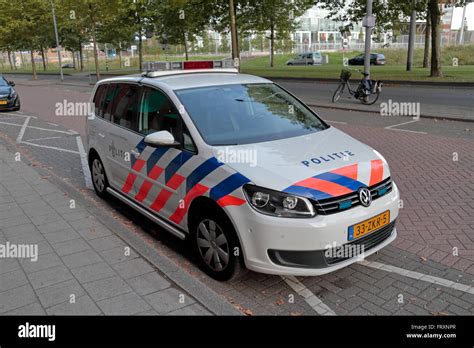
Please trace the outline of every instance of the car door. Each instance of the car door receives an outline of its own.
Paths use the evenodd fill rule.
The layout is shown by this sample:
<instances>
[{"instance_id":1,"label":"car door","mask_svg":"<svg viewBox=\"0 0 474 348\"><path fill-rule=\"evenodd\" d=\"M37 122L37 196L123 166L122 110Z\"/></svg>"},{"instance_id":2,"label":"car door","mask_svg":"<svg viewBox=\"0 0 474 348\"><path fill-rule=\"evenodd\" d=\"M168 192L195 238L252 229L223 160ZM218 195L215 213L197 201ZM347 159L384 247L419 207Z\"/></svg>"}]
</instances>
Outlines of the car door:
<instances>
[{"instance_id":1,"label":"car door","mask_svg":"<svg viewBox=\"0 0 474 348\"><path fill-rule=\"evenodd\" d=\"M299 54L295 60L295 65L300 65L304 64L304 56L303 54Z\"/></svg>"},{"instance_id":2,"label":"car door","mask_svg":"<svg viewBox=\"0 0 474 348\"><path fill-rule=\"evenodd\" d=\"M134 199L155 213L167 219L176 211L185 194L185 178L181 172L189 161L196 153L196 148L185 126L177 109L165 93L157 88L144 86L140 106L139 131L143 136L160 131L168 131L173 135L178 146L147 146L142 153L142 157L146 162L143 170L139 173L132 193Z\"/></svg>"},{"instance_id":3,"label":"car door","mask_svg":"<svg viewBox=\"0 0 474 348\"><path fill-rule=\"evenodd\" d=\"M111 99L104 114L104 118L109 120L110 124L107 134L107 159L110 170L108 174L109 178L109 183L116 189L125 194L129 193L133 187L134 179L142 169L143 163L140 154L144 147L143 137L138 131L138 112L141 88L138 84L130 83L117 83L110 86L107 92L106 101L110 95Z\"/></svg>"}]
</instances>

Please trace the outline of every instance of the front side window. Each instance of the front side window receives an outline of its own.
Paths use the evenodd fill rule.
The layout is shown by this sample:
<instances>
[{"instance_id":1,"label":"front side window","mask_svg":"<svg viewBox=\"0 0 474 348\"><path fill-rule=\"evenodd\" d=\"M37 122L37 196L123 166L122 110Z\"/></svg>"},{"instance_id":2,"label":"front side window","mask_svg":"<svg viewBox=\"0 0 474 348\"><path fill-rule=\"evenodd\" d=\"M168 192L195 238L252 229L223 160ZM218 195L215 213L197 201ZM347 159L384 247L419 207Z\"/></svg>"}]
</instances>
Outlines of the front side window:
<instances>
[{"instance_id":1,"label":"front side window","mask_svg":"<svg viewBox=\"0 0 474 348\"><path fill-rule=\"evenodd\" d=\"M308 108L277 85L269 83L263 84L247 84L216 86L179 90L174 91L189 114L204 140L207 144L216 146L223 145L235 145L255 143L282 139L314 133L327 128L325 124Z\"/></svg>"},{"instance_id":2,"label":"front side window","mask_svg":"<svg viewBox=\"0 0 474 348\"><path fill-rule=\"evenodd\" d=\"M156 89L145 87L143 92L143 96L140 108L140 132L146 135L159 131L169 131L174 136L177 141L180 141L182 132L179 113L165 94Z\"/></svg>"}]
</instances>

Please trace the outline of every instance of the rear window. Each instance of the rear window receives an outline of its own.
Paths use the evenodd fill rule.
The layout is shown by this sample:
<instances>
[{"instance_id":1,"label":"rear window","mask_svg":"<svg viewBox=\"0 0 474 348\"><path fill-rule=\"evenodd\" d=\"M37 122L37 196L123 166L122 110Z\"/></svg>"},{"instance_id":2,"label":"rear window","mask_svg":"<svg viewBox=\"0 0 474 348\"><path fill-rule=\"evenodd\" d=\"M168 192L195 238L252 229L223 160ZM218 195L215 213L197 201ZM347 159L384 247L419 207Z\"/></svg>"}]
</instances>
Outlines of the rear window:
<instances>
[{"instance_id":1,"label":"rear window","mask_svg":"<svg viewBox=\"0 0 474 348\"><path fill-rule=\"evenodd\" d=\"M95 115L98 117L103 117L102 109L102 105L104 100L105 93L107 89L107 85L105 84L99 86L96 91L93 102L94 102Z\"/></svg>"}]
</instances>

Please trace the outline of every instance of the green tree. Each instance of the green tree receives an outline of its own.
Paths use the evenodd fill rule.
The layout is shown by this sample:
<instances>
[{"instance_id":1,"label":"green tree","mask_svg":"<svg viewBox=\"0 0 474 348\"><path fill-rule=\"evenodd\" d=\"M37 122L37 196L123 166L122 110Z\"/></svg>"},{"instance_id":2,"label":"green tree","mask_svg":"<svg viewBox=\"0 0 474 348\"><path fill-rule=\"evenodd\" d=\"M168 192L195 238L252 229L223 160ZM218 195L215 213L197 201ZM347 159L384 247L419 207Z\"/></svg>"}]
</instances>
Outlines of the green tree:
<instances>
[{"instance_id":1,"label":"green tree","mask_svg":"<svg viewBox=\"0 0 474 348\"><path fill-rule=\"evenodd\" d=\"M313 0L255 0L247 2L251 5L247 10L248 12L246 17L249 21L248 25L254 29L260 31L268 31L270 42L270 66L274 68L274 60L275 40L287 38L289 34L296 29L298 23L296 19L302 15L315 4Z\"/></svg>"},{"instance_id":2,"label":"green tree","mask_svg":"<svg viewBox=\"0 0 474 348\"><path fill-rule=\"evenodd\" d=\"M186 60L189 60L189 53L190 49L189 44L196 41L196 36L203 35L207 35L206 30L211 15L204 10L209 7L205 0L161 0L155 3L156 19L156 24L155 29L160 42L164 44L183 45L185 53Z\"/></svg>"}]
</instances>

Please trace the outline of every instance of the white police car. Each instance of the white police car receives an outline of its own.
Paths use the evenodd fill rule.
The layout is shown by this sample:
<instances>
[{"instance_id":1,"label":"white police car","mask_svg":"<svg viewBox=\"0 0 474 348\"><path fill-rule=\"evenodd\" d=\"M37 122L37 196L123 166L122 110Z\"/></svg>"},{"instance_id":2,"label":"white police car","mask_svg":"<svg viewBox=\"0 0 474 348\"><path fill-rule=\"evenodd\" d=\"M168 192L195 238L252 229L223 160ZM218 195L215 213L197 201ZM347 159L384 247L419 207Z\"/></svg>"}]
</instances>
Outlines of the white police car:
<instances>
[{"instance_id":1,"label":"white police car","mask_svg":"<svg viewBox=\"0 0 474 348\"><path fill-rule=\"evenodd\" d=\"M198 62L147 63L148 72L138 76L118 77L100 81L95 87L92 99L96 109L88 120L88 156L95 190L99 196L111 195L121 200L180 238L190 238L201 268L213 278L225 280L235 276L243 265L252 270L269 274L320 275L346 266L384 247L396 238L395 222L398 215L399 191L391 179L388 165L379 153L321 120L315 113L287 91L266 79L239 73L234 69L226 68L227 61L202 61Z\"/></svg>"}]
</instances>

